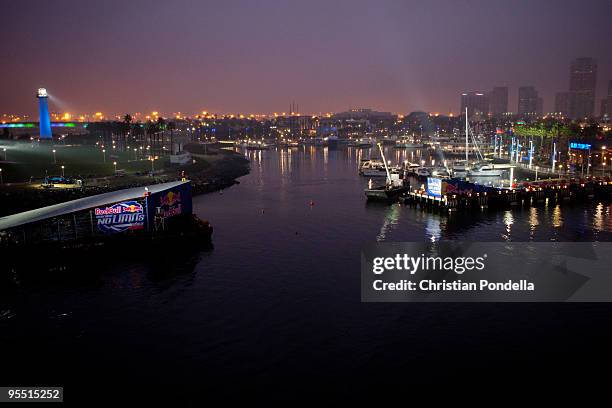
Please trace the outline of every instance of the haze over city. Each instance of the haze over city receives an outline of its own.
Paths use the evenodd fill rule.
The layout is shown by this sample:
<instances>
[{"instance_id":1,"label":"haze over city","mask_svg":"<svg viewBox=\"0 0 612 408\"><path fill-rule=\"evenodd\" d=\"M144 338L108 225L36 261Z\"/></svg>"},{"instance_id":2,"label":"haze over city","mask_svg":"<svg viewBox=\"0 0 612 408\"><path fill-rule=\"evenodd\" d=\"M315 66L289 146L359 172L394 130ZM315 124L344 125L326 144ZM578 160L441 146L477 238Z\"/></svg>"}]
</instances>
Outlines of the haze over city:
<instances>
[{"instance_id":1,"label":"haze over city","mask_svg":"<svg viewBox=\"0 0 612 408\"><path fill-rule=\"evenodd\" d=\"M495 5L487 1L451 1L411 2L387 1L289 2L270 0L220 2L213 6L197 2L102 2L93 6L76 1L38 1L12 2L4 5L0 36L12 39L2 45L0 113L35 114L34 90L42 85L51 92L51 110L78 112L187 112L241 112L258 113L285 112L293 100L303 113L334 112L353 107L367 107L401 113L417 110L445 113L459 111L459 94L465 91L488 91L495 86L509 86L509 109L516 111L518 86L535 85L543 99L545 112L554 108L554 93L568 89L569 64L574 57L594 57L598 64L596 104L605 95L612 72L611 24L612 4L608 1L577 2L573 1L544 2L522 1Z\"/></svg>"}]
</instances>

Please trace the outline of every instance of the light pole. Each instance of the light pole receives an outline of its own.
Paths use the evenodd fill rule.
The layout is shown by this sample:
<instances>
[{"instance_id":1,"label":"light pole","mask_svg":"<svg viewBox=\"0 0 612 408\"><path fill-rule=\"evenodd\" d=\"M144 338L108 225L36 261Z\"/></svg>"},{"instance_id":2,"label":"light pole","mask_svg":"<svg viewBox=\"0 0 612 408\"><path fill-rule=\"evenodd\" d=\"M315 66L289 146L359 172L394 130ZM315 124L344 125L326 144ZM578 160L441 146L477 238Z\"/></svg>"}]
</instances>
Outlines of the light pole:
<instances>
[{"instance_id":1,"label":"light pole","mask_svg":"<svg viewBox=\"0 0 612 408\"><path fill-rule=\"evenodd\" d=\"M114 172L116 175L117 169L117 163L115 160L113 163L114 168Z\"/></svg>"},{"instance_id":2,"label":"light pole","mask_svg":"<svg viewBox=\"0 0 612 408\"><path fill-rule=\"evenodd\" d=\"M591 150L589 148L588 152L587 163L587 177L589 177L590 169L591 165L590 158L591 154Z\"/></svg>"},{"instance_id":3,"label":"light pole","mask_svg":"<svg viewBox=\"0 0 612 408\"><path fill-rule=\"evenodd\" d=\"M3 175L2 170L4 169L0 168L0 185L3 185Z\"/></svg>"},{"instance_id":4,"label":"light pole","mask_svg":"<svg viewBox=\"0 0 612 408\"><path fill-rule=\"evenodd\" d=\"M4 160L7 161L7 149L5 148L3 148L4 156Z\"/></svg>"},{"instance_id":5,"label":"light pole","mask_svg":"<svg viewBox=\"0 0 612 408\"><path fill-rule=\"evenodd\" d=\"M66 176L65 175L65 167L63 164L61 167L62 173L62 177Z\"/></svg>"},{"instance_id":6,"label":"light pole","mask_svg":"<svg viewBox=\"0 0 612 408\"><path fill-rule=\"evenodd\" d=\"M102 149L103 155L103 162L106 163L105 154L106 150L104 149Z\"/></svg>"},{"instance_id":7,"label":"light pole","mask_svg":"<svg viewBox=\"0 0 612 408\"><path fill-rule=\"evenodd\" d=\"M153 174L154 171L154 161L155 159L152 155L151 160L151 170Z\"/></svg>"},{"instance_id":8,"label":"light pole","mask_svg":"<svg viewBox=\"0 0 612 408\"><path fill-rule=\"evenodd\" d=\"M52 151L53 154L54 164L56 164L56 151L54 148Z\"/></svg>"},{"instance_id":9,"label":"light pole","mask_svg":"<svg viewBox=\"0 0 612 408\"><path fill-rule=\"evenodd\" d=\"M535 166L535 181L538 181L538 174L539 166Z\"/></svg>"}]
</instances>

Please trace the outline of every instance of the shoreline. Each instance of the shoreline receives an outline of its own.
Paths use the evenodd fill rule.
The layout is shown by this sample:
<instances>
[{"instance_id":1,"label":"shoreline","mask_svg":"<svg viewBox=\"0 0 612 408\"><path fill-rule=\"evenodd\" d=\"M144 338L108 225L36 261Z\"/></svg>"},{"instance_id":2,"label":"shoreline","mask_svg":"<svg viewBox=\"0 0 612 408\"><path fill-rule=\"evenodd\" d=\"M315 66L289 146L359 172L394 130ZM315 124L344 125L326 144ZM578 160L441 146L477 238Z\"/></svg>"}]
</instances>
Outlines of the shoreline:
<instances>
[{"instance_id":1,"label":"shoreline","mask_svg":"<svg viewBox=\"0 0 612 408\"><path fill-rule=\"evenodd\" d=\"M6 188L0 189L0 217L6 216L81 198L118 190L161 183L181 179L175 175L170 176L165 172L154 177L147 176L137 180L127 179L123 182L104 185L87 185L87 180L84 187L71 189L54 189L48 190L21 186L17 185ZM206 167L187 175L192 184L192 195L196 196L222 190L239 183L238 178L248 174L250 170L249 161L242 156L234 152L214 148L210 149L212 154L220 156ZM188 145L185 150L193 154L194 158L203 157L193 145ZM116 177L111 181L117 181Z\"/></svg>"}]
</instances>

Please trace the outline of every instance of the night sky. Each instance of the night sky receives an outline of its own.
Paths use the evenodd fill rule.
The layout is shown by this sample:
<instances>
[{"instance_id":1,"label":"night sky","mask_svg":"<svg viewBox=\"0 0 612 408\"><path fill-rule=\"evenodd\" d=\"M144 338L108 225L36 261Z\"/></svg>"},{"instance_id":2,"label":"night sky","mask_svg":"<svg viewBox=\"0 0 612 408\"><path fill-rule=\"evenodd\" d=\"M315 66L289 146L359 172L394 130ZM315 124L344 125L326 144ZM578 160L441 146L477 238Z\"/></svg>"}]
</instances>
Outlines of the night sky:
<instances>
[{"instance_id":1,"label":"night sky","mask_svg":"<svg viewBox=\"0 0 612 408\"><path fill-rule=\"evenodd\" d=\"M510 86L510 109L516 112L517 86L534 84L543 96L545 111L552 110L555 91L567 90L570 59L580 56L596 57L599 65L596 111L612 76L612 0L531 1L423 1L318 1L261 0L257 1L37 1L4 1L0 29L0 113L36 113L35 89L45 85L53 97L52 110L85 113L102 111L107 114L125 112L216 112L267 113L287 111L292 100L299 104L300 112L311 113L345 110L350 107L367 107L401 113L417 110L446 112L459 110L459 93L465 90L489 90L494 86Z\"/></svg>"}]
</instances>

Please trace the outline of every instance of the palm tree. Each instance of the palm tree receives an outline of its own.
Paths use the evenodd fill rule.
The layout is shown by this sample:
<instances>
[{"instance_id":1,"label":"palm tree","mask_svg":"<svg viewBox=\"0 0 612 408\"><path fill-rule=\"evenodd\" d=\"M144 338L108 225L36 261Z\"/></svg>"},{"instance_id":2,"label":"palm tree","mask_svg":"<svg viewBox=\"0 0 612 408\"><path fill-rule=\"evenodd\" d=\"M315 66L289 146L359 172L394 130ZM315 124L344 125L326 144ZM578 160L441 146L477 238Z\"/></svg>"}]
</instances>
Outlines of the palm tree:
<instances>
[{"instance_id":1,"label":"palm tree","mask_svg":"<svg viewBox=\"0 0 612 408\"><path fill-rule=\"evenodd\" d=\"M123 118L122 126L121 126L123 137L123 145L127 147L127 135L130 131L131 125L133 119L131 115L127 113L126 113Z\"/></svg>"},{"instance_id":2,"label":"palm tree","mask_svg":"<svg viewBox=\"0 0 612 408\"><path fill-rule=\"evenodd\" d=\"M172 156L173 152L173 130L176 129L176 124L173 122L169 122L167 126L167 129L170 130L170 143L171 141L170 153Z\"/></svg>"}]
</instances>

